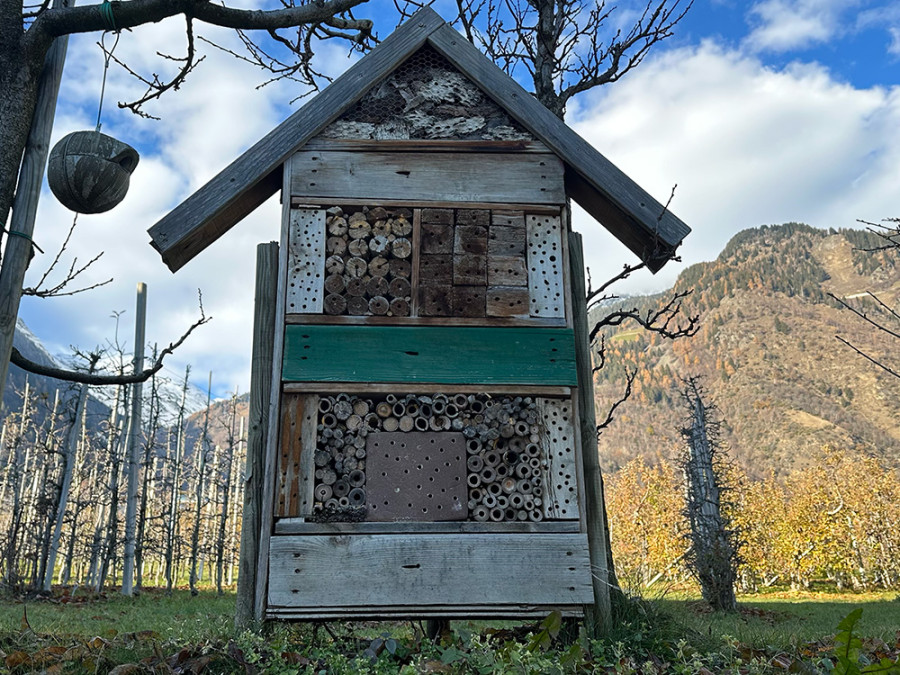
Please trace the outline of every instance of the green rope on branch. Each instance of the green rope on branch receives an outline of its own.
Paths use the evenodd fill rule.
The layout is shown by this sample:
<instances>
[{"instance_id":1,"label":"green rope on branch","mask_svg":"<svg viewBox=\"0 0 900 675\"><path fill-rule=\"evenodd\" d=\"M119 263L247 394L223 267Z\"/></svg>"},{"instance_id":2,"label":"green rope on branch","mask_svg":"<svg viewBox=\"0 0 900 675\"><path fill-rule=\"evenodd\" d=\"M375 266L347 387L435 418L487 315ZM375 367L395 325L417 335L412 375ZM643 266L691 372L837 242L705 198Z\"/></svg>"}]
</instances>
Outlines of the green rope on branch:
<instances>
[{"instance_id":1,"label":"green rope on branch","mask_svg":"<svg viewBox=\"0 0 900 675\"><path fill-rule=\"evenodd\" d=\"M109 0L105 0L100 6L100 12L106 26L106 30L111 31L117 31L112 5Z\"/></svg>"}]
</instances>

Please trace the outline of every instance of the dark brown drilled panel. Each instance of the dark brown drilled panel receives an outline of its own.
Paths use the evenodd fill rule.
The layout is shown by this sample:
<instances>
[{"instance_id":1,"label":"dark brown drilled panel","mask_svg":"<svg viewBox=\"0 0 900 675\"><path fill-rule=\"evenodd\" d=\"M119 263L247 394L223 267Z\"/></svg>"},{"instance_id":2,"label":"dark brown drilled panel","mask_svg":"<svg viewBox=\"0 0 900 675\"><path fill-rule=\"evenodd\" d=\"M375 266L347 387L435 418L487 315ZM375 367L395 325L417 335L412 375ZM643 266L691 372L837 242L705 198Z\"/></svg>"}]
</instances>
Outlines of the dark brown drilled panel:
<instances>
[{"instance_id":1,"label":"dark brown drilled panel","mask_svg":"<svg viewBox=\"0 0 900 675\"><path fill-rule=\"evenodd\" d=\"M464 434L453 432L370 433L367 440L368 491L368 521L390 522L402 520L439 521L465 520L468 516L466 478L466 444Z\"/></svg>"},{"instance_id":2,"label":"dark brown drilled panel","mask_svg":"<svg viewBox=\"0 0 900 675\"><path fill-rule=\"evenodd\" d=\"M382 82L372 88L369 92L323 132L323 137L358 139L444 139L467 140L535 140L528 132L430 46L425 45L402 64Z\"/></svg>"}]
</instances>

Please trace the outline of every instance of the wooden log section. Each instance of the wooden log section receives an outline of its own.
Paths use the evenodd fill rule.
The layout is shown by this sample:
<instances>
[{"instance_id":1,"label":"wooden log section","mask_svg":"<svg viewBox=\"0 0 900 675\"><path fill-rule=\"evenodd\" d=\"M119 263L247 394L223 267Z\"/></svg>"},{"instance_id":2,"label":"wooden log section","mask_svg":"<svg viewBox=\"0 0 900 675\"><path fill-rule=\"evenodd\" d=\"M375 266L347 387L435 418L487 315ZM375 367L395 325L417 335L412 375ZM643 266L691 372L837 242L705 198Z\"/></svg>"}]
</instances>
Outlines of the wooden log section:
<instances>
[{"instance_id":1,"label":"wooden log section","mask_svg":"<svg viewBox=\"0 0 900 675\"><path fill-rule=\"evenodd\" d=\"M327 275L324 284L324 286L326 293L333 294L340 294L345 290L346 284L343 275L339 273L333 273Z\"/></svg>"},{"instance_id":2,"label":"wooden log section","mask_svg":"<svg viewBox=\"0 0 900 675\"><path fill-rule=\"evenodd\" d=\"M410 304L407 299L400 297L396 297L391 300L389 314L396 317L408 317L411 311Z\"/></svg>"},{"instance_id":3,"label":"wooden log section","mask_svg":"<svg viewBox=\"0 0 900 675\"><path fill-rule=\"evenodd\" d=\"M375 277L386 277L391 270L391 263L384 257L378 256L371 259L368 264L368 273Z\"/></svg>"},{"instance_id":4,"label":"wooden log section","mask_svg":"<svg viewBox=\"0 0 900 675\"><path fill-rule=\"evenodd\" d=\"M329 274L343 274L345 267L344 258L339 255L331 255L326 259L325 266L326 272Z\"/></svg>"},{"instance_id":5,"label":"wooden log section","mask_svg":"<svg viewBox=\"0 0 900 675\"><path fill-rule=\"evenodd\" d=\"M331 236L326 239L326 253L329 255L333 255L340 256L346 252L347 248L347 240L343 237Z\"/></svg>"},{"instance_id":6,"label":"wooden log section","mask_svg":"<svg viewBox=\"0 0 900 675\"><path fill-rule=\"evenodd\" d=\"M390 305L389 301L384 296L376 296L369 299L368 306L369 312L374 315L386 315L389 309Z\"/></svg>"},{"instance_id":7,"label":"wooden log section","mask_svg":"<svg viewBox=\"0 0 900 675\"><path fill-rule=\"evenodd\" d=\"M363 297L356 296L348 298L347 303L347 311L350 315L359 316L364 316L368 313L369 305L367 300Z\"/></svg>"},{"instance_id":8,"label":"wooden log section","mask_svg":"<svg viewBox=\"0 0 900 675\"><path fill-rule=\"evenodd\" d=\"M395 298L406 298L410 296L411 292L411 285L408 279L400 277L391 280L389 284L388 291L390 295Z\"/></svg>"},{"instance_id":9,"label":"wooden log section","mask_svg":"<svg viewBox=\"0 0 900 675\"><path fill-rule=\"evenodd\" d=\"M412 250L412 246L410 240L404 237L397 237L391 244L391 253L397 258L404 259L410 257Z\"/></svg>"},{"instance_id":10,"label":"wooden log section","mask_svg":"<svg viewBox=\"0 0 900 675\"><path fill-rule=\"evenodd\" d=\"M366 294L367 286L367 282L365 278L350 278L346 284L346 295L352 297L364 297Z\"/></svg>"},{"instance_id":11,"label":"wooden log section","mask_svg":"<svg viewBox=\"0 0 900 675\"><path fill-rule=\"evenodd\" d=\"M372 276L366 285L366 292L370 298L377 296L384 296L388 294L390 289L390 284L383 276ZM397 293L396 295L408 295L408 293L403 294Z\"/></svg>"},{"instance_id":12,"label":"wooden log section","mask_svg":"<svg viewBox=\"0 0 900 675\"><path fill-rule=\"evenodd\" d=\"M367 263L363 258L357 257L353 257L345 262L345 273L352 278L360 278L365 275L368 267Z\"/></svg>"},{"instance_id":13,"label":"wooden log section","mask_svg":"<svg viewBox=\"0 0 900 675\"><path fill-rule=\"evenodd\" d=\"M393 234L399 237L408 237L412 234L413 228L413 224L406 218L401 216L390 221L391 231Z\"/></svg>"},{"instance_id":14,"label":"wooden log section","mask_svg":"<svg viewBox=\"0 0 900 675\"><path fill-rule=\"evenodd\" d=\"M370 253L370 248L367 239L351 239L348 244L347 250L350 255L364 260L368 258Z\"/></svg>"},{"instance_id":15,"label":"wooden log section","mask_svg":"<svg viewBox=\"0 0 900 675\"><path fill-rule=\"evenodd\" d=\"M346 298L342 295L332 293L325 296L324 303L323 303L325 313L329 315L342 315L347 309L348 304Z\"/></svg>"},{"instance_id":16,"label":"wooden log section","mask_svg":"<svg viewBox=\"0 0 900 675\"><path fill-rule=\"evenodd\" d=\"M410 278L412 270L410 261L396 258L389 261L389 268L391 276L394 277Z\"/></svg>"}]
</instances>

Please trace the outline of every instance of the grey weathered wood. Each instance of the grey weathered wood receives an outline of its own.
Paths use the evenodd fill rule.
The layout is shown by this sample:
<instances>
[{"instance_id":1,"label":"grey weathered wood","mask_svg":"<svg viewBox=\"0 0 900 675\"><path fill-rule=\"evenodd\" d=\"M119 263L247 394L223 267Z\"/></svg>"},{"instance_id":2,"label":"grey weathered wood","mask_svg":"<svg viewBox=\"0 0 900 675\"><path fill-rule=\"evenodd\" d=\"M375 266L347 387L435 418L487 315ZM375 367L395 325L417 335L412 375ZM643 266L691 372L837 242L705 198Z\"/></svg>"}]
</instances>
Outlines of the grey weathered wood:
<instances>
[{"instance_id":1,"label":"grey weathered wood","mask_svg":"<svg viewBox=\"0 0 900 675\"><path fill-rule=\"evenodd\" d=\"M356 610L342 608L320 609L288 608L272 608L267 611L266 618L278 620L316 620L339 621L355 620L416 619L435 617L450 619L532 619L537 620L546 618L549 608L545 606L538 606L519 604L488 606L459 606L435 608L419 606L370 606ZM560 612L563 617L583 617L583 607L579 605L555 605L552 609Z\"/></svg>"},{"instance_id":2,"label":"grey weathered wood","mask_svg":"<svg viewBox=\"0 0 900 675\"><path fill-rule=\"evenodd\" d=\"M451 320L443 317L428 317L420 316L414 321L410 321L408 317L380 317L368 316L364 317L342 316L307 315L286 315L286 323L294 325L337 324L399 325L457 325L480 326L528 326L557 327L566 326L566 321L562 318L518 317L514 318L494 317L488 319L459 317Z\"/></svg>"},{"instance_id":3,"label":"grey weathered wood","mask_svg":"<svg viewBox=\"0 0 900 675\"><path fill-rule=\"evenodd\" d=\"M579 518L576 459L580 451L576 441L575 427L576 421L571 400L562 400L542 397L537 400L538 411L543 422L540 445L544 452L547 464L542 471L544 481L543 512L546 519L575 519Z\"/></svg>"},{"instance_id":4,"label":"grey weathered wood","mask_svg":"<svg viewBox=\"0 0 900 675\"><path fill-rule=\"evenodd\" d=\"M269 565L269 607L330 607L363 608L370 605L394 605L427 606L529 604L551 606L590 602L592 597L587 539L584 534L449 534L408 536L401 535L312 536L273 536L271 542Z\"/></svg>"},{"instance_id":5,"label":"grey weathered wood","mask_svg":"<svg viewBox=\"0 0 900 675\"><path fill-rule=\"evenodd\" d=\"M293 393L338 393L342 392L362 394L390 393L403 394L431 394L438 392L449 394L454 393L474 393L523 395L570 396L573 390L569 387L561 386L510 385L480 384L397 383L343 383L314 382L294 383L288 382L283 384L283 391Z\"/></svg>"},{"instance_id":6,"label":"grey weathered wood","mask_svg":"<svg viewBox=\"0 0 900 675\"><path fill-rule=\"evenodd\" d=\"M316 426L318 410L318 395L285 394L282 402L281 421L280 459L278 478L278 498L277 517L306 517L312 513L314 500L313 495L314 469L313 460L316 444Z\"/></svg>"},{"instance_id":7,"label":"grey weathered wood","mask_svg":"<svg viewBox=\"0 0 900 675\"><path fill-rule=\"evenodd\" d=\"M286 292L287 311L293 313L310 313L321 314L323 310L323 286L325 275L325 212L320 209L290 209L290 232L288 242L288 262Z\"/></svg>"},{"instance_id":8,"label":"grey weathered wood","mask_svg":"<svg viewBox=\"0 0 900 675\"><path fill-rule=\"evenodd\" d=\"M508 522L397 522L323 523L308 522L299 518L286 518L275 521L275 535L288 534L319 535L384 534L480 534L552 534L579 533L580 524L576 521Z\"/></svg>"},{"instance_id":9,"label":"grey weathered wood","mask_svg":"<svg viewBox=\"0 0 900 675\"><path fill-rule=\"evenodd\" d=\"M551 317L564 317L565 312L563 268L563 251L561 219L557 216L539 216L526 214L528 283L531 303L530 308L530 316Z\"/></svg>"},{"instance_id":10,"label":"grey weathered wood","mask_svg":"<svg viewBox=\"0 0 900 675\"><path fill-rule=\"evenodd\" d=\"M291 196L306 200L313 198L358 199L401 199L464 202L561 204L565 201L562 161L551 155L512 154L422 153L357 152L325 152L305 150L297 151L290 160Z\"/></svg>"},{"instance_id":11,"label":"grey weathered wood","mask_svg":"<svg viewBox=\"0 0 900 675\"><path fill-rule=\"evenodd\" d=\"M530 296L527 288L519 286L490 286L486 292L486 312L489 317L507 317L528 316Z\"/></svg>"},{"instance_id":12,"label":"grey weathered wood","mask_svg":"<svg viewBox=\"0 0 900 675\"><path fill-rule=\"evenodd\" d=\"M594 406L592 365L588 332L586 302L586 288L581 234L569 233L568 240L574 325L576 337L576 367L578 371L578 418L580 422L580 433L586 507L586 522L593 573L593 606L584 608L589 632L598 635L610 632L612 623L604 500L602 475L597 448L596 417Z\"/></svg>"},{"instance_id":13,"label":"grey weathered wood","mask_svg":"<svg viewBox=\"0 0 900 675\"><path fill-rule=\"evenodd\" d=\"M278 262L278 243L272 242L257 246L256 280L251 371L251 390L245 476L244 497L235 623L239 629L245 627L255 618L255 595L260 539L260 524L263 496L263 486L266 480L265 469L265 451L273 368L273 350L276 332L275 327Z\"/></svg>"},{"instance_id":14,"label":"grey weathered wood","mask_svg":"<svg viewBox=\"0 0 900 675\"><path fill-rule=\"evenodd\" d=\"M379 199L355 199L354 203L361 206L390 207L401 206L411 208L434 209L454 209L460 206L459 201L407 200L400 198L390 199L383 198ZM503 204L505 209L527 209L530 213L558 215L560 211L560 207L556 205L536 204ZM314 200L307 198L292 198L291 203L294 208L312 208L323 207L327 208L333 205L333 199L320 199ZM495 203L479 202L466 202L466 206L473 208L486 209L494 209L499 205ZM318 202L311 205L310 201Z\"/></svg>"},{"instance_id":15,"label":"grey weathered wood","mask_svg":"<svg viewBox=\"0 0 900 675\"><path fill-rule=\"evenodd\" d=\"M428 42L475 83L515 119L566 162L567 193L589 213L596 218L637 255L648 262L649 269L656 271L666 263L669 254L691 230L686 225L559 119L450 26L444 23L430 33Z\"/></svg>"},{"instance_id":16,"label":"grey weathered wood","mask_svg":"<svg viewBox=\"0 0 900 675\"><path fill-rule=\"evenodd\" d=\"M281 186L282 165L291 154L363 96L368 89L384 77L422 45L431 31L444 22L433 10L418 12L408 21L385 39L363 59L357 62L318 95L263 138L179 206L149 229L152 243L172 272L178 269L262 203Z\"/></svg>"},{"instance_id":17,"label":"grey weathered wood","mask_svg":"<svg viewBox=\"0 0 900 675\"><path fill-rule=\"evenodd\" d=\"M525 255L517 256L489 255L487 261L487 282L489 286L511 286L522 287L528 297L528 273ZM528 311L526 306L526 316Z\"/></svg>"}]
</instances>

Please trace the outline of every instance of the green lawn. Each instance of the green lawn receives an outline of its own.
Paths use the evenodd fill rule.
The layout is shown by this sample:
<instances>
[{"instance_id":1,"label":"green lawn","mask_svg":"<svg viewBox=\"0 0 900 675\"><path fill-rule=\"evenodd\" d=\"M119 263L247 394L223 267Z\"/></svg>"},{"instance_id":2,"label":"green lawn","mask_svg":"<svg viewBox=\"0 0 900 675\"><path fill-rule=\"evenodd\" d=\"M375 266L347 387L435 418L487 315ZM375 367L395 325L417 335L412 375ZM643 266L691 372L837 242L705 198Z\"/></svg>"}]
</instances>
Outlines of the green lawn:
<instances>
[{"instance_id":1,"label":"green lawn","mask_svg":"<svg viewBox=\"0 0 900 675\"><path fill-rule=\"evenodd\" d=\"M424 640L418 623L385 623L275 624L261 631L235 635L232 626L235 594L206 591L193 598L185 589L169 595L153 588L132 599L110 592L100 596L59 592L50 600L25 601L20 598L0 598L0 671L12 672L105 673L122 664L116 675L142 672L273 673L357 674L362 673L532 673L537 674L585 672L646 673L730 673L827 672L837 625L854 607L864 608L859 628L866 654L897 658L900 647L900 603L896 593L844 594L769 594L740 597L742 612L731 616L715 615L694 598L673 596L630 606L628 622L618 627L613 638L590 643L582 638L568 644L548 637L542 644L529 636L541 627L517 628L514 623L454 622L453 632L443 644L433 645Z\"/></svg>"}]
</instances>

